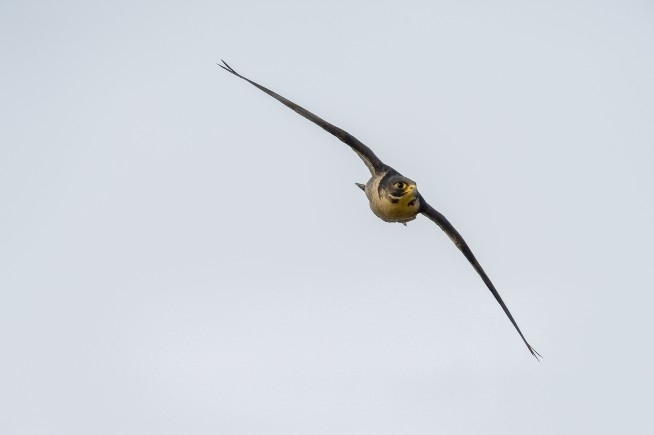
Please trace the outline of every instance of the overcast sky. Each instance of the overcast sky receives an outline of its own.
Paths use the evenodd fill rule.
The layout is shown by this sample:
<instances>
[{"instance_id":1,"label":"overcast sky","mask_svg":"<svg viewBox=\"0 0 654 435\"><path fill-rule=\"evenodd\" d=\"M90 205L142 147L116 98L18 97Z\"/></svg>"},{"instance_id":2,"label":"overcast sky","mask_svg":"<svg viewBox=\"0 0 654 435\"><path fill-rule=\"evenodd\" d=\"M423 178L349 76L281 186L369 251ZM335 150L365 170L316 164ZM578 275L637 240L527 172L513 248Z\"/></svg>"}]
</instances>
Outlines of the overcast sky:
<instances>
[{"instance_id":1,"label":"overcast sky","mask_svg":"<svg viewBox=\"0 0 654 435\"><path fill-rule=\"evenodd\" d=\"M653 253L654 202L654 7L649 1L459 2L303 2L1 1L0 10L0 433L9 435L144 434L652 434ZM422 195L457 227L491 277L530 343L545 357L537 363L479 277L439 227L421 216L406 227L377 220L355 182L366 182L368 170L347 146L263 93L215 66L221 57L239 71L355 135L387 163L417 182Z\"/></svg>"}]
</instances>

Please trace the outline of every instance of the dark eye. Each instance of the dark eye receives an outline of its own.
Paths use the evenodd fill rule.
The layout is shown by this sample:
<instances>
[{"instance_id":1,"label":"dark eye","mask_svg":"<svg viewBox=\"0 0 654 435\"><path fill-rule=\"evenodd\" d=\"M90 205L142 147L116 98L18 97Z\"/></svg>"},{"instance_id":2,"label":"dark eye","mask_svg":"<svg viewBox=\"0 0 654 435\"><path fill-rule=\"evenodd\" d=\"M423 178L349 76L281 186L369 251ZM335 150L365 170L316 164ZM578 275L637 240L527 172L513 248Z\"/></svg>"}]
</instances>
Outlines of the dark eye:
<instances>
[{"instance_id":1,"label":"dark eye","mask_svg":"<svg viewBox=\"0 0 654 435\"><path fill-rule=\"evenodd\" d=\"M405 183L403 182L398 182L395 184L396 188L400 189L404 189L405 187Z\"/></svg>"}]
</instances>

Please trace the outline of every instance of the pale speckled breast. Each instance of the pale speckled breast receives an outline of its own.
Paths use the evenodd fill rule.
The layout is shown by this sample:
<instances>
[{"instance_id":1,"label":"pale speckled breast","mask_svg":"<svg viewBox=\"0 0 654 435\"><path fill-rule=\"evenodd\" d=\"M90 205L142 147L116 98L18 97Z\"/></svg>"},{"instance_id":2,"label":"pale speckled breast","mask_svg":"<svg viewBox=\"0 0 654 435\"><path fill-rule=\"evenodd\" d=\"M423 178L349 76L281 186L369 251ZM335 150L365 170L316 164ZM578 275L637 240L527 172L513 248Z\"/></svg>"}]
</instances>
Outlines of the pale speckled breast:
<instances>
[{"instance_id":1,"label":"pale speckled breast","mask_svg":"<svg viewBox=\"0 0 654 435\"><path fill-rule=\"evenodd\" d=\"M411 199L407 198L396 203L391 202L389 198L379 194L379 184L384 174L371 178L366 185L365 192L370 204L370 208L375 215L386 222L407 222L415 219L420 207L419 199L415 197L415 201L412 201L412 205L407 205Z\"/></svg>"}]
</instances>

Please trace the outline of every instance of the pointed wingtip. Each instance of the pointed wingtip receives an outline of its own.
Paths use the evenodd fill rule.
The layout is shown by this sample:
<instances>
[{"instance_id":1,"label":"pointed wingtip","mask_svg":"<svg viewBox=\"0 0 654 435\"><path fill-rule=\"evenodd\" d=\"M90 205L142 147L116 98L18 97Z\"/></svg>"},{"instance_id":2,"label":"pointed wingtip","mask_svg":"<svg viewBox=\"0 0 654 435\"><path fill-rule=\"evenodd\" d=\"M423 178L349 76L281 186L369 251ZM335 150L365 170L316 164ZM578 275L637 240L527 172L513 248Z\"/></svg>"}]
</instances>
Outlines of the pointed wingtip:
<instances>
[{"instance_id":1,"label":"pointed wingtip","mask_svg":"<svg viewBox=\"0 0 654 435\"><path fill-rule=\"evenodd\" d=\"M534 349L529 345L528 344L528 348L531 354L536 358L539 363L543 357L541 354Z\"/></svg>"},{"instance_id":2,"label":"pointed wingtip","mask_svg":"<svg viewBox=\"0 0 654 435\"><path fill-rule=\"evenodd\" d=\"M238 75L234 69L230 66L222 59L220 59L223 65L222 65L219 63L217 63L218 66L231 73L238 76Z\"/></svg>"}]
</instances>

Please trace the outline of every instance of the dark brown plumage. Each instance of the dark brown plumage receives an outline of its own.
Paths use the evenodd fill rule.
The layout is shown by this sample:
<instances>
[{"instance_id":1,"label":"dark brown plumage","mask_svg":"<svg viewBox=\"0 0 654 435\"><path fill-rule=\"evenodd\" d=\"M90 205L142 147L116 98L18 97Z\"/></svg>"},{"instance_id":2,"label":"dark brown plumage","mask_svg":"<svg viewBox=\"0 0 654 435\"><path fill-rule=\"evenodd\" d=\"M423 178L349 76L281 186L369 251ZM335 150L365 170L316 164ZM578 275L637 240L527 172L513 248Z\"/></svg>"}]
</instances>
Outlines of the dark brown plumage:
<instances>
[{"instance_id":1,"label":"dark brown plumage","mask_svg":"<svg viewBox=\"0 0 654 435\"><path fill-rule=\"evenodd\" d=\"M414 219L417 214L423 214L439 226L449 237L470 263L482 279L513 325L526 345L531 354L538 359L541 355L528 343L509 310L491 281L460 234L444 216L427 203L417 190L415 183L403 176L380 160L373 151L349 133L333 125L300 106L270 90L241 75L223 61L223 65L218 64L221 68L251 84L330 133L351 147L367 166L371 174L371 178L366 184L356 183L366 194L370 202L372 211L379 217L388 222L396 222L405 223Z\"/></svg>"}]
</instances>

